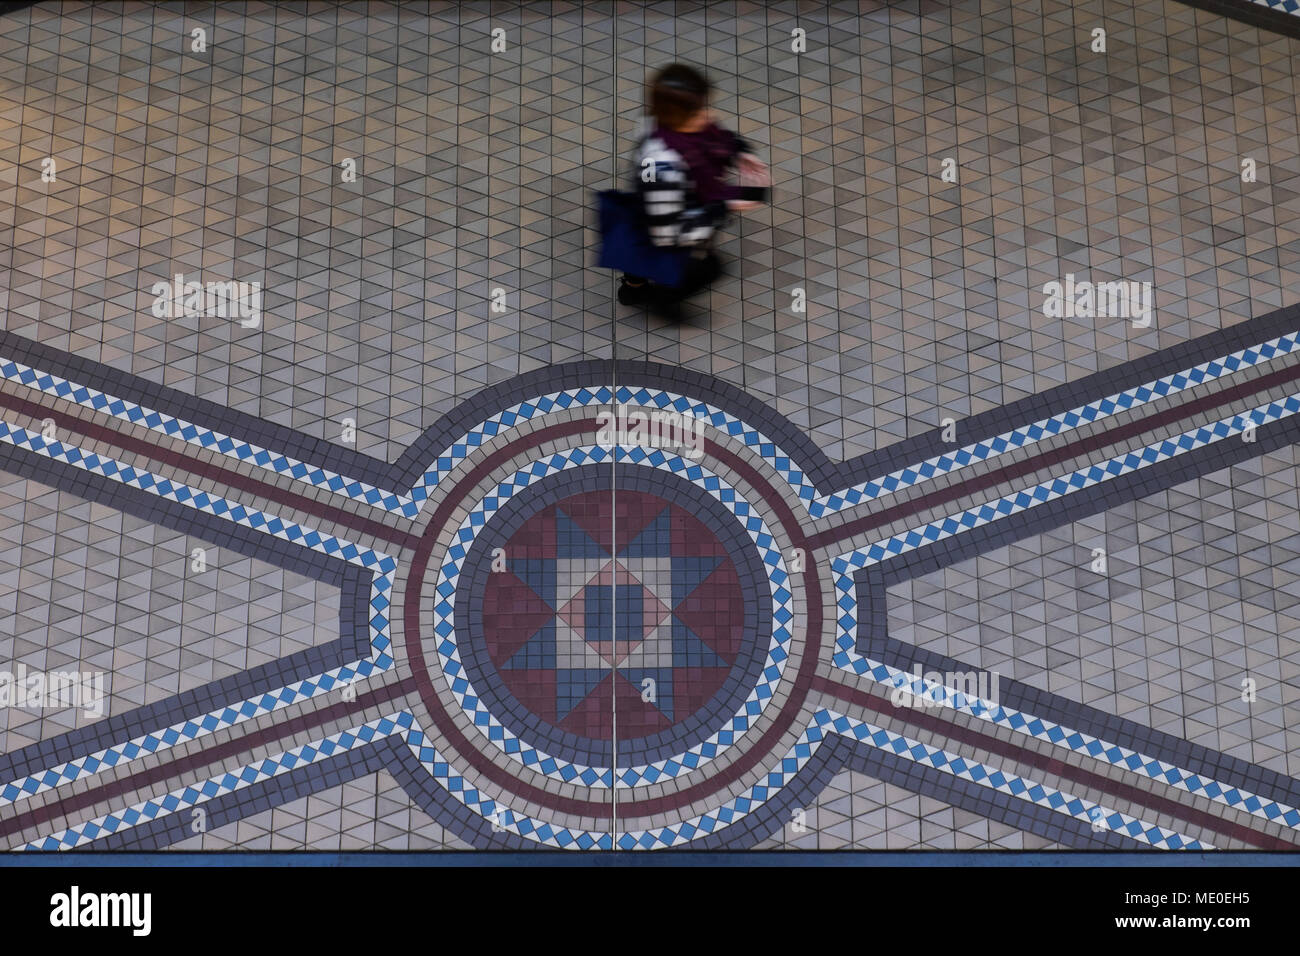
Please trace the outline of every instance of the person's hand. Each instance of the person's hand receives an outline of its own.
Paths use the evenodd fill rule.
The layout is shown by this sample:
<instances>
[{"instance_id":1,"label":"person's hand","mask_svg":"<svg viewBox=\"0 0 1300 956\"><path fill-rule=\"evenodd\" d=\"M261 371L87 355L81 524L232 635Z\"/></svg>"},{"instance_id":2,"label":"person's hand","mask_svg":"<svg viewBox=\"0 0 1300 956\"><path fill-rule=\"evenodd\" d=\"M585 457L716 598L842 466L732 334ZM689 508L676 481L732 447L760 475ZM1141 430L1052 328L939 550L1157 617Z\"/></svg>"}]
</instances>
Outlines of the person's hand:
<instances>
[{"instance_id":1,"label":"person's hand","mask_svg":"<svg viewBox=\"0 0 1300 956\"><path fill-rule=\"evenodd\" d=\"M741 212L751 210L760 207L762 203L750 200L726 200L728 210L735 212Z\"/></svg>"},{"instance_id":2,"label":"person's hand","mask_svg":"<svg viewBox=\"0 0 1300 956\"><path fill-rule=\"evenodd\" d=\"M761 160L749 153L742 153L737 156L736 165L743 185L752 186L771 187L771 176L767 166Z\"/></svg>"}]
</instances>

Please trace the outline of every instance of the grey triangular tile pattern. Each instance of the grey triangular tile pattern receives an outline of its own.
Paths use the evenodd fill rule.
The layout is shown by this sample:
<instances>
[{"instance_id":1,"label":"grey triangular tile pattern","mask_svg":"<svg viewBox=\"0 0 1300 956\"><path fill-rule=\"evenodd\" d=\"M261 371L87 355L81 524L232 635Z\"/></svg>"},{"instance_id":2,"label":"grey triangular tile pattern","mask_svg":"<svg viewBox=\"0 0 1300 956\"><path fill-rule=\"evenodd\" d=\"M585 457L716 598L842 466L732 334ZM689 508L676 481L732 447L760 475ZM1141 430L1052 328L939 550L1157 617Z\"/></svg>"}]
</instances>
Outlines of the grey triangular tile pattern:
<instances>
[{"instance_id":1,"label":"grey triangular tile pattern","mask_svg":"<svg viewBox=\"0 0 1300 956\"><path fill-rule=\"evenodd\" d=\"M331 851L400 850L464 850L471 846L430 819L410 798L389 773L381 770L226 824L172 845L169 849L184 851L241 849L246 850L308 850Z\"/></svg>"},{"instance_id":2,"label":"grey triangular tile pattern","mask_svg":"<svg viewBox=\"0 0 1300 956\"><path fill-rule=\"evenodd\" d=\"M91 722L155 702L339 637L339 590L160 527L32 481L7 480L0 487L0 657L11 671L22 664L29 672L80 671L102 675L103 711L97 715L84 709L0 708L0 751L9 752ZM193 548L206 548L207 571L191 571Z\"/></svg>"},{"instance_id":3,"label":"grey triangular tile pattern","mask_svg":"<svg viewBox=\"0 0 1300 956\"><path fill-rule=\"evenodd\" d=\"M340 440L342 419L356 419L358 449L391 460L451 407L483 386L544 365L611 354L610 277L591 266L590 189L612 175L612 129L592 119L609 113L610 14L565 17L522 5L493 7L491 18L471 7L408 8L375 4L367 8L157 10L104 20L91 45L67 42L87 19L21 12L0 75L0 152L22 171L0 194L6 272L7 328L328 440ZM149 287L177 272L207 278L245 278L263 282L263 328L250 331L224 319L155 319ZM39 182L39 159L52 153L60 158L58 183ZM187 31L197 25L209 30L207 53L190 53ZM507 28L508 52L487 54L492 26ZM506 313L489 311L489 296L498 287L506 292ZM356 159L359 182L341 182L343 159Z\"/></svg>"},{"instance_id":4,"label":"grey triangular tile pattern","mask_svg":"<svg viewBox=\"0 0 1300 956\"><path fill-rule=\"evenodd\" d=\"M859 772L846 770L836 774L799 820L806 829L800 833L790 824L757 845L758 849L817 850L967 850L990 849L1031 850L1056 849L1060 847L1031 832L1021 830L952 805L927 794L919 794Z\"/></svg>"},{"instance_id":5,"label":"grey triangular tile pattern","mask_svg":"<svg viewBox=\"0 0 1300 956\"><path fill-rule=\"evenodd\" d=\"M768 158L776 181L772 207L737 218L719 245L731 268L682 328L620 309L618 355L685 365L738 384L790 416L834 458L848 457L936 427L943 416L964 417L1298 300L1295 242L1283 211L1300 212L1300 197L1287 185L1300 167L1300 141L1288 133L1282 146L1269 146L1267 112L1295 130L1294 41L1161 0L1128 5L1050 2L1029 8L952 5L886 8L833 1L827 7L738 9L733 17L702 18L686 31L656 4L632 6L620 19L619 146L625 153L642 110L642 83L655 67L675 57L705 64L718 89L717 108ZM1067 274L1154 281L1157 309L1155 328L1141 331L1124 322L1044 318L1042 286ZM1239 159L1266 156L1270 172L1249 188L1239 182ZM785 54L795 23L809 31L809 54ZM958 160L959 183L939 182L939 160L948 155ZM1105 26L1109 46L1104 58L1088 49L1092 26ZM790 289L807 289L808 314L790 312Z\"/></svg>"},{"instance_id":6,"label":"grey triangular tile pattern","mask_svg":"<svg viewBox=\"0 0 1300 956\"><path fill-rule=\"evenodd\" d=\"M1300 769L1300 693L1300 474L1300 451L1291 445L1251 461L1033 537L889 589L889 633L898 639L1295 777ZM1092 572L1093 548L1106 548L1107 574ZM1246 678L1254 681L1256 701L1243 701Z\"/></svg>"},{"instance_id":7,"label":"grey triangular tile pattern","mask_svg":"<svg viewBox=\"0 0 1300 956\"><path fill-rule=\"evenodd\" d=\"M746 387L808 429L833 458L849 456L1041 389L1291 301L1297 269L1288 217L1300 200L1286 185L1300 162L1274 132L1295 122L1290 41L1160 0L1127 5L1048 3L1026 16L1007 8L872 8L842 1L808 9L623 5L616 32L609 17L516 7L411 9L155 10L94 20L95 43L58 43L92 30L85 15L22 14L6 48L0 149L25 171L0 197L9 269L8 327L336 441L346 416L359 422L358 448L391 459L439 414L483 385L549 363L610 354L609 276L591 268L590 189L611 182L641 113L645 74L673 57L704 64L718 86L717 107L769 155L778 181L773 207L739 220L722 248L735 264L684 328L621 315L618 354L695 367ZM262 277L266 328L254 334L222 321L154 319L145 289L174 270ZM1040 316L1041 284L1068 271L1156 280L1159 316L1155 330ZM51 151L65 160L58 188L44 188L30 172ZM1240 156L1265 155L1260 184L1247 191L1234 175ZM490 25L507 26L511 49L493 58L482 54ZM937 158L949 152L960 162L960 184L937 183ZM1100 22L1110 33L1105 59L1086 50L1087 30ZM212 30L207 54L189 53L185 32L196 24ZM795 56L784 42L795 24L809 31L810 51ZM340 183L338 163L348 155L360 161L361 184ZM800 284L810 295L807 316L789 312L789 290ZM492 288L507 290L506 315L485 309Z\"/></svg>"},{"instance_id":8,"label":"grey triangular tile pattern","mask_svg":"<svg viewBox=\"0 0 1300 956\"><path fill-rule=\"evenodd\" d=\"M891 7L839 2L807 8L620 5L617 30L601 11L527 6L403 8L132 8L112 17L78 4L20 12L18 33L0 38L0 156L16 173L0 185L0 299L9 329L333 440L343 415L359 419L361 449L391 459L441 413L485 384L549 363L610 354L610 277L594 268L589 191L614 181L640 111L644 74L675 57L705 65L719 88L717 106L770 157L778 180L774 206L739 221L724 249L737 263L707 299L712 316L669 329L620 312L618 353L709 371L773 403L839 458L933 427L939 413L971 413L1293 301L1300 242L1290 225L1300 207L1293 42L1161 0L1141 3ZM1271 526L1293 533L1295 475L1284 460L1258 490L1226 476L1170 499L1004 549L965 578L911 585L951 626L917 638L959 657L983 653L1026 680L1295 774L1294 555ZM114 670L113 706L144 702L296 649L277 635L277 619L337 632L337 596L285 580L283 606L257 586L267 569L251 564L217 588L196 589L172 567L189 542L120 519L107 549L94 520L40 487L6 483L0 615L14 628L0 654L44 667L79 660ZM1049 277L1086 271L1156 279L1160 319L1152 332L1040 317L1034 293ZM145 289L174 270L264 277L267 326L256 338L214 320L155 320ZM384 844L424 826L398 789L391 832L348 822L342 791L319 806L244 821L229 836L327 845L333 834ZM1080 541L1103 531L1119 541L1104 587L1079 575ZM26 723L11 714L0 749L61 731L64 715ZM1243 667L1260 674L1260 704L1234 711L1224 688ZM1104 67L1082 51L1090 24L1104 22L1113 42ZM507 25L513 49L497 62L482 55L488 25ZM772 43L798 24L809 29L814 48L798 58ZM1268 157L1253 191L1238 185L1236 162L1250 153ZM525 289L505 317L484 311L488 289ZM936 185L934 157L955 148L961 183ZM58 188L39 186L39 158L54 151L62 160ZM183 37L192 25L211 26L209 54L189 54ZM810 292L806 317L776 308L796 283ZM359 158L363 189L337 181L342 156ZM841 840L841 820L818 830Z\"/></svg>"}]
</instances>

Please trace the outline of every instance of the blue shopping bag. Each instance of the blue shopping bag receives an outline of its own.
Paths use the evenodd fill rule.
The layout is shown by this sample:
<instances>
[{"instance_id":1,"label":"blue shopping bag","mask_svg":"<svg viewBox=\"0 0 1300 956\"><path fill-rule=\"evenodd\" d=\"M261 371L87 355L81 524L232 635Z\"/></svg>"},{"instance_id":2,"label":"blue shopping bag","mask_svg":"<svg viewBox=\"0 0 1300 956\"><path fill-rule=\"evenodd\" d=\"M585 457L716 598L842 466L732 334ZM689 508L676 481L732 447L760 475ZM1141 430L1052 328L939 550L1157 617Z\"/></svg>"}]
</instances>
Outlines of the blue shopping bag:
<instances>
[{"instance_id":1,"label":"blue shopping bag","mask_svg":"<svg viewBox=\"0 0 1300 956\"><path fill-rule=\"evenodd\" d=\"M598 266L622 271L631 275L644 277L660 285L676 287L684 280L688 251L678 247L658 247L651 243L645 221L641 197L637 193L607 190L598 193L599 223L601 238Z\"/></svg>"}]
</instances>

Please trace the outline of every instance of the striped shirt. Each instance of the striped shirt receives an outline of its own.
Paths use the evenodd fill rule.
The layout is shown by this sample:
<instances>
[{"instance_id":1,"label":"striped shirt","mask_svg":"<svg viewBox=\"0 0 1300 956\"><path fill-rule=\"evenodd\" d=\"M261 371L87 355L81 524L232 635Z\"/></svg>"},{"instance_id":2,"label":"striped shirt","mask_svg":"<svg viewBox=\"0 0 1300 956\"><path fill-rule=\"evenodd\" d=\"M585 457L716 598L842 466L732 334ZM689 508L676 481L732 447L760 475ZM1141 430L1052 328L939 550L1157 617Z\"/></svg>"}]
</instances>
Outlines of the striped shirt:
<instances>
[{"instance_id":1,"label":"striped shirt","mask_svg":"<svg viewBox=\"0 0 1300 956\"><path fill-rule=\"evenodd\" d=\"M709 245L715 231L727 218L728 210L725 201L702 202L696 193L689 166L678 152L667 145L663 139L651 132L643 137L635 150L634 159L637 188L642 196L650 239L655 246L703 247ZM737 136L737 151L749 151L748 145ZM765 195L767 190L753 190L755 200Z\"/></svg>"}]
</instances>

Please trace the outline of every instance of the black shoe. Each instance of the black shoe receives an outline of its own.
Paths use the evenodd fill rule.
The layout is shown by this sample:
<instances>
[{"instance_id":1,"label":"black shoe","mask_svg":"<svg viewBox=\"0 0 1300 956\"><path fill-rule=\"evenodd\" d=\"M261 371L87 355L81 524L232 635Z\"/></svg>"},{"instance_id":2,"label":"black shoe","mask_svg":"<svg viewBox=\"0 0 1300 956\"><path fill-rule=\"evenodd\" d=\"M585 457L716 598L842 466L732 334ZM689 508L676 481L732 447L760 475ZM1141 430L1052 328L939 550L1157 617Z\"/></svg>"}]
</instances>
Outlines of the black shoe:
<instances>
[{"instance_id":1,"label":"black shoe","mask_svg":"<svg viewBox=\"0 0 1300 956\"><path fill-rule=\"evenodd\" d=\"M649 298L650 284L647 280L635 286L628 282L624 276L617 291L617 299L619 303L626 305L637 305L645 303Z\"/></svg>"},{"instance_id":2,"label":"black shoe","mask_svg":"<svg viewBox=\"0 0 1300 956\"><path fill-rule=\"evenodd\" d=\"M683 307L683 297L663 287L656 286L646 300L650 313L659 318L672 322L681 322L684 316Z\"/></svg>"},{"instance_id":3,"label":"black shoe","mask_svg":"<svg viewBox=\"0 0 1300 956\"><path fill-rule=\"evenodd\" d=\"M706 260L704 285L709 285L724 274L725 270L722 261L716 254L711 251Z\"/></svg>"}]
</instances>

